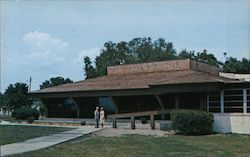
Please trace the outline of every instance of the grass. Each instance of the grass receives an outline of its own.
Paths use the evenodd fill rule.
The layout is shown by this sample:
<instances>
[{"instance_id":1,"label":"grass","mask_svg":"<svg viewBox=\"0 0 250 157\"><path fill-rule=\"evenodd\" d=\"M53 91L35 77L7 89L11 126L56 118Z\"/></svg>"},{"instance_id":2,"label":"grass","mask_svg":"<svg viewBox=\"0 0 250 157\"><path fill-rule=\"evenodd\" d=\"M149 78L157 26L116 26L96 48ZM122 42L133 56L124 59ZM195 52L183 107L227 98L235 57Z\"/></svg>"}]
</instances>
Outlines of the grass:
<instances>
[{"instance_id":1,"label":"grass","mask_svg":"<svg viewBox=\"0 0 250 157\"><path fill-rule=\"evenodd\" d=\"M18 142L37 137L44 136L60 132L71 130L71 128L55 127L34 126L18 126L4 125L0 125L0 145L4 145L6 144Z\"/></svg>"},{"instance_id":2,"label":"grass","mask_svg":"<svg viewBox=\"0 0 250 157\"><path fill-rule=\"evenodd\" d=\"M10 122L18 122L27 121L25 120L18 120L9 115L1 115L0 118L0 122L2 120Z\"/></svg>"},{"instance_id":3,"label":"grass","mask_svg":"<svg viewBox=\"0 0 250 157\"><path fill-rule=\"evenodd\" d=\"M12 156L13 157L59 157L100 157L98 156L107 157L164 157L168 156L179 157L189 156L196 157L201 157L205 156L210 157L229 157L233 156L242 157L250 156L250 135L244 135L228 134L224 135L218 134L219 135L199 136L188 136L174 135L167 137L158 137L135 135L131 135L119 137L93 137L83 138L77 141L69 142L51 147L46 149Z\"/></svg>"}]
</instances>

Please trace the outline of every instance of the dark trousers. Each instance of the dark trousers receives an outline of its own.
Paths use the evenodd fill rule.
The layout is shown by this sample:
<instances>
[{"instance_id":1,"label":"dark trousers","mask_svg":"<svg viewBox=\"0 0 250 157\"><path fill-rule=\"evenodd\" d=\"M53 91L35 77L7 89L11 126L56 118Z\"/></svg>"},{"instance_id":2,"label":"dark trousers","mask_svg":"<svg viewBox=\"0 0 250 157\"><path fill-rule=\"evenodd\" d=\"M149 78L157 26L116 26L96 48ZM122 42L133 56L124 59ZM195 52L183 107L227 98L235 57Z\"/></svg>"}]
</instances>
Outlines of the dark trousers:
<instances>
[{"instance_id":1,"label":"dark trousers","mask_svg":"<svg viewBox=\"0 0 250 157\"><path fill-rule=\"evenodd\" d=\"M99 119L95 119L96 126L94 126L98 128L99 126Z\"/></svg>"}]
</instances>

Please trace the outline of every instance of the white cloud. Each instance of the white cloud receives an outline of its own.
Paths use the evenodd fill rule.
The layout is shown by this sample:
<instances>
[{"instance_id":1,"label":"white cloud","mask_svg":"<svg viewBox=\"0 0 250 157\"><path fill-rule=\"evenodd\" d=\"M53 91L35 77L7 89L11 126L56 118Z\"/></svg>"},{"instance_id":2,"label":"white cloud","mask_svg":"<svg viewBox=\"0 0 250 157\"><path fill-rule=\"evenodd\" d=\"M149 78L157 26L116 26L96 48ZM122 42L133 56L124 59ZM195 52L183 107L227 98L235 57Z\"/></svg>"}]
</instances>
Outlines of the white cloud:
<instances>
[{"instance_id":1,"label":"white cloud","mask_svg":"<svg viewBox=\"0 0 250 157\"><path fill-rule=\"evenodd\" d=\"M52 48L61 49L66 48L69 44L61 39L57 37L55 37L49 33L36 31L34 32L30 32L24 35L23 37L23 41L24 41L31 44L32 45L41 48Z\"/></svg>"},{"instance_id":2,"label":"white cloud","mask_svg":"<svg viewBox=\"0 0 250 157\"><path fill-rule=\"evenodd\" d=\"M86 49L79 52L74 53L68 42L64 40L49 33L36 31L25 34L22 38L24 45L25 49L20 53L12 53L6 54L5 59L4 76L5 76L3 81L7 81L6 85L10 83L14 83L18 81L22 81L25 82L31 75L33 80L32 90L38 89L40 84L51 77L60 76L64 77L68 77L73 80L79 80L84 79L83 65L83 60L84 56L89 56L93 61L96 56L100 54L101 49L97 47L90 49Z\"/></svg>"},{"instance_id":3,"label":"white cloud","mask_svg":"<svg viewBox=\"0 0 250 157\"><path fill-rule=\"evenodd\" d=\"M60 62L65 61L70 53L69 43L60 38L56 37L53 35L49 33L45 32L33 31L35 32L30 32L26 34L22 38L24 42L29 44L27 48L26 54L24 55L19 54L19 56L17 59L21 60L24 64L27 62L35 64L36 66L43 67L47 67Z\"/></svg>"},{"instance_id":4,"label":"white cloud","mask_svg":"<svg viewBox=\"0 0 250 157\"><path fill-rule=\"evenodd\" d=\"M42 82L47 79L49 79L50 74L55 73L61 74L61 76L66 75L65 72L69 70L66 68L71 68L74 63L75 56L77 56L78 54L71 56L71 50L69 46L68 42L65 41L57 37L54 37L51 33L41 32L36 31L25 34L22 38L25 44L24 45L25 49L18 53L10 53L6 54L5 59L4 75L5 74L4 80L8 80L8 82L15 83L13 82L25 80L31 76L34 78L34 82ZM37 89L39 85L35 84L36 88Z\"/></svg>"}]
</instances>

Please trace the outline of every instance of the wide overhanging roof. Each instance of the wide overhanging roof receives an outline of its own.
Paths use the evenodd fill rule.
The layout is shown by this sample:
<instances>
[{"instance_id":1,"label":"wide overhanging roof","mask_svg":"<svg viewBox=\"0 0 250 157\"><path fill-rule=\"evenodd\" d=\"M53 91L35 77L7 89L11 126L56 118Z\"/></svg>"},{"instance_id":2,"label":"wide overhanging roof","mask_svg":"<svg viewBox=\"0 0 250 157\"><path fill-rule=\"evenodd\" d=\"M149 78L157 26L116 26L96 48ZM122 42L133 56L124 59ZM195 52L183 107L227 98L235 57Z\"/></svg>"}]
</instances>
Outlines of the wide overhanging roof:
<instances>
[{"instance_id":1,"label":"wide overhanging roof","mask_svg":"<svg viewBox=\"0 0 250 157\"><path fill-rule=\"evenodd\" d=\"M81 92L85 92L106 91L111 91L134 90L149 90L155 87L163 86L180 85L185 85L190 84L188 85L201 84L215 84L238 83L242 83L242 81L234 79L230 79L222 77L213 73L209 73L209 71L202 71L198 69L187 67L185 66L194 64L193 61L187 60L177 60L178 63L174 62L173 65L184 63L181 68L177 69L178 70L174 69L168 70L167 67L160 66L152 67L158 69L163 68L162 72L159 70L155 72L152 72L152 68L150 70L150 66L151 62L146 64L149 68L145 68L145 71L140 68L140 72L136 73L136 71L134 72L125 71L124 73L118 70L118 72L111 71L111 73L109 68L108 75L76 82L43 89L31 92L30 94L34 96L43 94L60 93ZM126 69L126 65L121 67ZM136 64L132 66L139 67ZM113 68L118 68L116 67L110 67ZM107 93L103 95L108 95Z\"/></svg>"}]
</instances>

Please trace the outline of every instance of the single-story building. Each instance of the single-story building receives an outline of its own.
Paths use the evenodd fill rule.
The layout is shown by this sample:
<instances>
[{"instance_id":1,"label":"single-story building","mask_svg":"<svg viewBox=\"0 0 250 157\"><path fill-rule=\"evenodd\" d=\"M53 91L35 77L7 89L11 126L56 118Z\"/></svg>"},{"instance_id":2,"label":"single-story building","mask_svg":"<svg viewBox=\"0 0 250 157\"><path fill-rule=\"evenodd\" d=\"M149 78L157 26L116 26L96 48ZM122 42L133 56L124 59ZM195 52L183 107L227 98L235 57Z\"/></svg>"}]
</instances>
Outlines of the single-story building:
<instances>
[{"instance_id":1,"label":"single-story building","mask_svg":"<svg viewBox=\"0 0 250 157\"><path fill-rule=\"evenodd\" d=\"M226 132L250 133L250 83L243 79L235 79L223 77L219 75L219 67L188 59L175 60L156 62L111 66L107 68L107 75L67 84L30 92L30 96L40 100L47 109L46 113L48 117L65 117L74 118L93 117L93 111L97 105L103 106L108 114L113 114L136 113L148 111L169 111L181 109L203 110L214 113L215 120L214 125L215 131ZM169 120L169 112L162 112L161 115L156 115L155 119Z\"/></svg>"}]
</instances>

